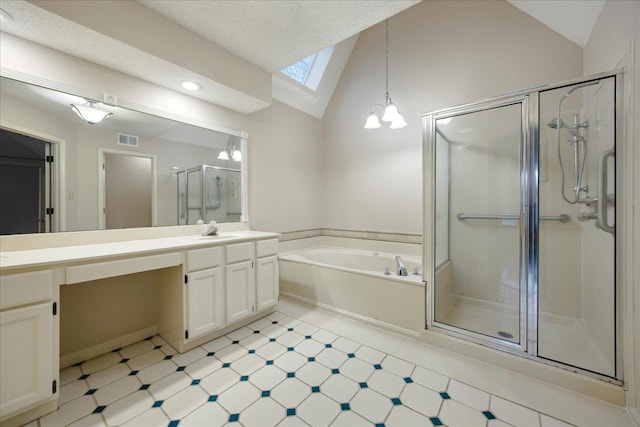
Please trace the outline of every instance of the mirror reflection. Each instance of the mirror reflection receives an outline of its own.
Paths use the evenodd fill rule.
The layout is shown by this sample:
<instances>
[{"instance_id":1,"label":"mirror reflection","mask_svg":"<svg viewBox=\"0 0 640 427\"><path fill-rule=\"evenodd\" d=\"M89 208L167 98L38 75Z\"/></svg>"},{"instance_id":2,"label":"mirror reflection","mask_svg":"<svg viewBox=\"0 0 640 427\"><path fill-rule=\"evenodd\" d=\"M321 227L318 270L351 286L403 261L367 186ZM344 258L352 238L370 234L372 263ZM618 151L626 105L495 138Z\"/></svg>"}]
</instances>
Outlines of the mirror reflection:
<instances>
[{"instance_id":1,"label":"mirror reflection","mask_svg":"<svg viewBox=\"0 0 640 427\"><path fill-rule=\"evenodd\" d=\"M19 81L2 77L0 83L0 201L0 234L12 234L194 224L199 221L238 222L246 218L243 194L246 183L242 182L246 142L239 131L234 135L110 105Z\"/></svg>"}]
</instances>

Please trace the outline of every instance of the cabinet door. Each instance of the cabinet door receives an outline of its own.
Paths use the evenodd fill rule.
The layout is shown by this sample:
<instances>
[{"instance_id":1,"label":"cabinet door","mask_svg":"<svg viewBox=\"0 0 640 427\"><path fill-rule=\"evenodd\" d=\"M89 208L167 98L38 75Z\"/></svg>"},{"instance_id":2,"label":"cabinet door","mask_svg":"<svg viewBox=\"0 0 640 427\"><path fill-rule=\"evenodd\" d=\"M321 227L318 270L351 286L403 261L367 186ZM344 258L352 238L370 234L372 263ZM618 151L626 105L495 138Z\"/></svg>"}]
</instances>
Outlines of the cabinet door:
<instances>
[{"instance_id":1,"label":"cabinet door","mask_svg":"<svg viewBox=\"0 0 640 427\"><path fill-rule=\"evenodd\" d=\"M226 266L226 318L227 322L232 322L249 316L254 310L253 306L255 297L255 281L253 267L253 261L244 261L246 262L237 263Z\"/></svg>"},{"instance_id":2,"label":"cabinet door","mask_svg":"<svg viewBox=\"0 0 640 427\"><path fill-rule=\"evenodd\" d=\"M187 287L187 310L189 338L193 338L203 335L221 327L224 322L224 284L223 271L221 267L218 267L188 274Z\"/></svg>"},{"instance_id":3,"label":"cabinet door","mask_svg":"<svg viewBox=\"0 0 640 427\"><path fill-rule=\"evenodd\" d=\"M278 302L279 290L279 266L277 256L272 256L268 257L257 259L256 286L256 302L257 310L261 310L273 306Z\"/></svg>"},{"instance_id":4,"label":"cabinet door","mask_svg":"<svg viewBox=\"0 0 640 427\"><path fill-rule=\"evenodd\" d=\"M53 396L53 382L56 377L53 372L54 360L53 347L54 321L51 302L10 310L0 313L0 346L2 353L0 360L0 412L3 416L18 412L26 407L36 404Z\"/></svg>"}]
</instances>

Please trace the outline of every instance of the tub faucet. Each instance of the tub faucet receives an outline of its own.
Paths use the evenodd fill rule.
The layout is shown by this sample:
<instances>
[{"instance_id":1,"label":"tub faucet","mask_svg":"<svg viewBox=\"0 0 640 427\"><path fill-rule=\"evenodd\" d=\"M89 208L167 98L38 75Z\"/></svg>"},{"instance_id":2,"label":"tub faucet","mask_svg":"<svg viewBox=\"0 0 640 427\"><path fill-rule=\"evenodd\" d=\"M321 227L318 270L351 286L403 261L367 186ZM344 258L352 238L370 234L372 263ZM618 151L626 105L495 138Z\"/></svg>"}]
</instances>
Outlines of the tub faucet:
<instances>
[{"instance_id":1,"label":"tub faucet","mask_svg":"<svg viewBox=\"0 0 640 427\"><path fill-rule=\"evenodd\" d=\"M396 256L395 258L397 265L397 275L400 276L406 276L408 275L406 266L405 266L404 262L400 256Z\"/></svg>"}]
</instances>

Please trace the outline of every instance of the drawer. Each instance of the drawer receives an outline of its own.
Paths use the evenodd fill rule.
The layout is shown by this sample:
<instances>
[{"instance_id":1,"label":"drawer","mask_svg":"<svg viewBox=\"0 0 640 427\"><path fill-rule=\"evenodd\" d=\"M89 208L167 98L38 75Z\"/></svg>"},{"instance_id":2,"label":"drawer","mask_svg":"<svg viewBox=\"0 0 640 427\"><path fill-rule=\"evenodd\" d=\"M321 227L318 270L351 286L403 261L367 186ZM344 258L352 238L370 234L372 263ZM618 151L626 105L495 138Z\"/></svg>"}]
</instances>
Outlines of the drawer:
<instances>
[{"instance_id":1,"label":"drawer","mask_svg":"<svg viewBox=\"0 0 640 427\"><path fill-rule=\"evenodd\" d=\"M53 273L51 269L31 272L5 275L0 276L0 309L49 300L53 299Z\"/></svg>"},{"instance_id":2,"label":"drawer","mask_svg":"<svg viewBox=\"0 0 640 427\"><path fill-rule=\"evenodd\" d=\"M278 239L270 239L268 240L256 241L256 256L257 258L275 255L277 255L278 251Z\"/></svg>"},{"instance_id":3,"label":"drawer","mask_svg":"<svg viewBox=\"0 0 640 427\"><path fill-rule=\"evenodd\" d=\"M249 260L253 258L254 244L253 242L247 242L245 243L231 244L226 246L226 263L229 264L237 262L245 261Z\"/></svg>"},{"instance_id":4,"label":"drawer","mask_svg":"<svg viewBox=\"0 0 640 427\"><path fill-rule=\"evenodd\" d=\"M190 272L217 267L223 264L223 247L211 247L207 248L187 251L187 271Z\"/></svg>"}]
</instances>

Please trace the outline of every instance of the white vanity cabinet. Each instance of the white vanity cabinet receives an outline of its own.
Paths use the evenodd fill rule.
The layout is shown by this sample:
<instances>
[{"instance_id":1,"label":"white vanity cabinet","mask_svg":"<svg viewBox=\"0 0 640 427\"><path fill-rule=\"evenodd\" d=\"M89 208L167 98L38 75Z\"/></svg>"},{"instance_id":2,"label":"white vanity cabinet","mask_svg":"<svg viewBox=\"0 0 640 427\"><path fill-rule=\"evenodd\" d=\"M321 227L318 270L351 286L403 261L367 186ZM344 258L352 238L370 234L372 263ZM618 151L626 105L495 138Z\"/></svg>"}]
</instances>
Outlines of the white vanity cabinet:
<instances>
[{"instance_id":1,"label":"white vanity cabinet","mask_svg":"<svg viewBox=\"0 0 640 427\"><path fill-rule=\"evenodd\" d=\"M4 419L57 398L58 368L57 339L58 333L58 310L52 270L43 270L23 273L2 275L0 279L0 347L2 354L0 361L0 413Z\"/></svg>"},{"instance_id":2,"label":"white vanity cabinet","mask_svg":"<svg viewBox=\"0 0 640 427\"><path fill-rule=\"evenodd\" d=\"M225 292L223 247L213 247L187 251L187 259L186 264L188 273L185 278L186 298L187 328L185 332L185 339L191 339L200 337L222 327L225 322L225 305L224 296Z\"/></svg>"},{"instance_id":3,"label":"white vanity cabinet","mask_svg":"<svg viewBox=\"0 0 640 427\"><path fill-rule=\"evenodd\" d=\"M256 242L256 309L259 311L275 306L277 304L279 296L279 264L277 255L278 251L278 239L270 239Z\"/></svg>"},{"instance_id":4,"label":"white vanity cabinet","mask_svg":"<svg viewBox=\"0 0 640 427\"><path fill-rule=\"evenodd\" d=\"M237 321L250 316L255 310L255 289L254 258L254 242L243 242L245 243L231 244L226 246L226 321L229 323Z\"/></svg>"}]
</instances>

